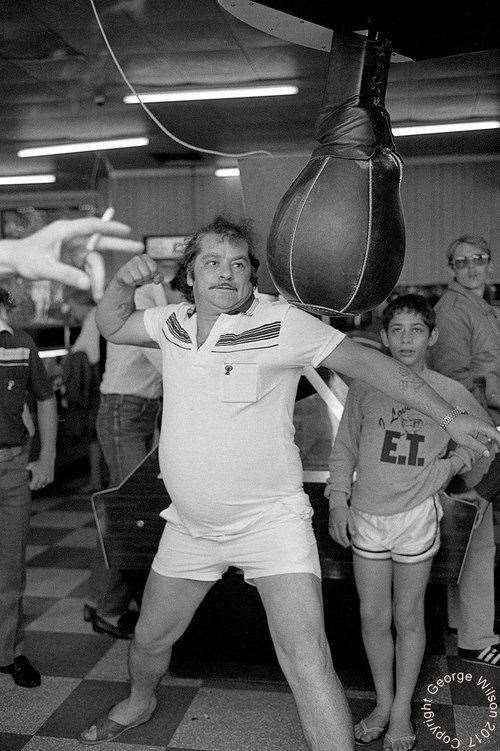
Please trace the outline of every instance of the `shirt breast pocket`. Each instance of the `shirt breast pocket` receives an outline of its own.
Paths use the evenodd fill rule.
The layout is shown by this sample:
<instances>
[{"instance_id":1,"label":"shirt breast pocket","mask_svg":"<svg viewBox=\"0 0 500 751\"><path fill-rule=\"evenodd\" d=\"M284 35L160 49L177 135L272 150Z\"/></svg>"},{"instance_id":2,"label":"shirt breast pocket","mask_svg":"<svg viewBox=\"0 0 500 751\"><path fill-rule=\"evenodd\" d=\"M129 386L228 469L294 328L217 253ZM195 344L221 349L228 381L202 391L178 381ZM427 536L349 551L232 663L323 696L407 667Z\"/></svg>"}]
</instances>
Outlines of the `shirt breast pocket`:
<instances>
[{"instance_id":1,"label":"shirt breast pocket","mask_svg":"<svg viewBox=\"0 0 500 751\"><path fill-rule=\"evenodd\" d=\"M259 394L259 366L255 363L245 363L231 362L227 361L222 364L219 376L219 399L223 402L230 402L249 403L257 401Z\"/></svg>"}]
</instances>

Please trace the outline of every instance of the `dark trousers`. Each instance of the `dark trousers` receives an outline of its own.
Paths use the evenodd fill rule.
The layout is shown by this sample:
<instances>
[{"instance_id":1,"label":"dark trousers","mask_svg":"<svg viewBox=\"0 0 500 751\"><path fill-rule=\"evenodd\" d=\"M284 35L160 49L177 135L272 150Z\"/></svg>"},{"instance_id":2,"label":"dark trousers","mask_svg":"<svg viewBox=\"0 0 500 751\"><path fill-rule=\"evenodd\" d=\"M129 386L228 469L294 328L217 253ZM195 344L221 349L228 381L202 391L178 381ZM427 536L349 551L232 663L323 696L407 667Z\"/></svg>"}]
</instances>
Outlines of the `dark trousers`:
<instances>
[{"instance_id":1,"label":"dark trousers","mask_svg":"<svg viewBox=\"0 0 500 751\"><path fill-rule=\"evenodd\" d=\"M15 656L22 652L24 633L24 620L22 602L26 579L25 556L30 520L31 493L29 489L27 468L29 448L25 446L0 451L0 665L10 664Z\"/></svg>"},{"instance_id":2,"label":"dark trousers","mask_svg":"<svg viewBox=\"0 0 500 751\"><path fill-rule=\"evenodd\" d=\"M102 394L96 424L97 435L110 475L109 486L115 487L121 484L141 462L152 447L160 400L120 394ZM111 616L118 615L126 611L132 598L140 601L145 578L143 573L125 571L115 568L105 569L100 546L97 550L93 574L93 588L99 614Z\"/></svg>"}]
</instances>

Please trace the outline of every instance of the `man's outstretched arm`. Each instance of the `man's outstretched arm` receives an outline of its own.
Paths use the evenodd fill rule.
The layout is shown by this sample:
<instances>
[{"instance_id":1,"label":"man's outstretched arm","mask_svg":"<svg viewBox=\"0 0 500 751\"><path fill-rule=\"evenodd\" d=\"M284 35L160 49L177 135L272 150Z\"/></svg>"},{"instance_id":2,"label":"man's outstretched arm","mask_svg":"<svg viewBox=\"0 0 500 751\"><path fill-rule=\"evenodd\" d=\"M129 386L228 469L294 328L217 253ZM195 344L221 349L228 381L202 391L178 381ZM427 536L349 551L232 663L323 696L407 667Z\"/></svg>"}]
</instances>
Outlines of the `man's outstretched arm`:
<instances>
[{"instance_id":1,"label":"man's outstretched arm","mask_svg":"<svg viewBox=\"0 0 500 751\"><path fill-rule=\"evenodd\" d=\"M485 452L485 446L476 438L495 440L500 447L500 434L493 425L470 415L458 414L454 406L446 401L419 376L397 361L345 338L321 364L334 371L362 380L396 400L404 403L431 417L446 430L454 441L471 449L479 456Z\"/></svg>"},{"instance_id":2,"label":"man's outstretched arm","mask_svg":"<svg viewBox=\"0 0 500 751\"><path fill-rule=\"evenodd\" d=\"M144 325L144 310L136 311L134 300L135 289L139 286L153 282L160 283L163 279L154 260L145 255L134 257L118 270L106 289L103 297L98 305L96 313L96 322L100 332L108 340L114 343L157 347L148 334Z\"/></svg>"}]
</instances>

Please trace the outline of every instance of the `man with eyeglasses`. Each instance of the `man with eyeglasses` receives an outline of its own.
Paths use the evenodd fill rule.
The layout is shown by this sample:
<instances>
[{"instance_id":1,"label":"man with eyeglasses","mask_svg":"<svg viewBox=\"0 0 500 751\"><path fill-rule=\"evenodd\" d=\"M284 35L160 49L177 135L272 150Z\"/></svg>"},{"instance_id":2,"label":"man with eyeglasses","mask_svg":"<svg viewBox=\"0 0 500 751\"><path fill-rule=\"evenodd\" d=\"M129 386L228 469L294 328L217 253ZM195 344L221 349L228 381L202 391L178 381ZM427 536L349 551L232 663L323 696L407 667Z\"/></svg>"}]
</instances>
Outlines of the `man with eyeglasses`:
<instances>
[{"instance_id":1,"label":"man with eyeglasses","mask_svg":"<svg viewBox=\"0 0 500 751\"><path fill-rule=\"evenodd\" d=\"M485 240L481 236L464 235L453 241L448 249L447 259L454 278L436 305L436 321L440 336L431 351L432 368L462 383L488 411L496 425L500 425L500 308L495 308L487 298L488 280L492 269L491 252ZM500 650L497 636L494 632L495 598L494 591L494 569L495 551L492 504L500 500L500 454L496 454L489 471L477 485L463 496L475 500L484 514L473 534L459 586L448 588L448 616L450 625L456 625L458 636L458 653L462 658L476 663L500 666ZM470 487L475 484L472 476L466 483Z\"/></svg>"}]
</instances>

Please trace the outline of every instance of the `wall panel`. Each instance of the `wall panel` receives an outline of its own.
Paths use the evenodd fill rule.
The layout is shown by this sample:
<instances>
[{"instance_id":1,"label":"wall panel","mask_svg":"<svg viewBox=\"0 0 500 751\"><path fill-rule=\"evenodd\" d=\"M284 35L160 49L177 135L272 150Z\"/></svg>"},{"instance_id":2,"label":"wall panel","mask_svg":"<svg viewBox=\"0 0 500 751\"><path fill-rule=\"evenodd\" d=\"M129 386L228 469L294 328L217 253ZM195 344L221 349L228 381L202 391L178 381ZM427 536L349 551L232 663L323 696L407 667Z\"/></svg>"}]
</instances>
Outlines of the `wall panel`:
<instances>
[{"instance_id":1,"label":"wall panel","mask_svg":"<svg viewBox=\"0 0 500 751\"><path fill-rule=\"evenodd\" d=\"M474 160L460 161L409 162L405 167L402 194L407 234L407 255L400 281L406 284L427 284L448 282L449 278L445 260L446 248L453 239L463 234L480 234L488 241L497 259L494 282L500 281L499 234L499 161L493 158L483 161Z\"/></svg>"},{"instance_id":2,"label":"wall panel","mask_svg":"<svg viewBox=\"0 0 500 751\"><path fill-rule=\"evenodd\" d=\"M451 240L463 233L481 234L488 240L496 257L495 282L500 283L499 214L499 157L463 157L457 156L420 160L408 160L405 165L402 193L407 231L407 255L400 281L405 284L429 284L447 282L448 274L444 258L445 250ZM27 205L51 206L91 198L103 206L109 202L115 207L116 218L129 224L133 231L132 236L140 239L145 234L179 234L188 232L209 221L218 213L224 213L237 220L244 216L244 203L240 180L236 178L216 178L211 169L204 167L194 168L115 173L104 190L94 193L63 193L51 192L7 194L0 196L0 208ZM256 207L262 199L269 214L269 187L256 179L252 185L255 201L245 197L248 210L253 211L256 227L268 220ZM108 278L128 257L123 254L105 254ZM252 168L250 160L244 169ZM266 181L272 179L272 170Z\"/></svg>"},{"instance_id":3,"label":"wall panel","mask_svg":"<svg viewBox=\"0 0 500 751\"><path fill-rule=\"evenodd\" d=\"M221 213L237 220L243 217L243 203L240 180L236 178L216 178L211 170L191 169L154 170L149 173L118 173L113 177L112 201L116 211L116 217L133 227L133 236L140 240L146 234L178 235L191 232L201 225L211 221L215 215ZM112 274L127 258L124 254L115 253L110 259L108 273Z\"/></svg>"}]
</instances>

